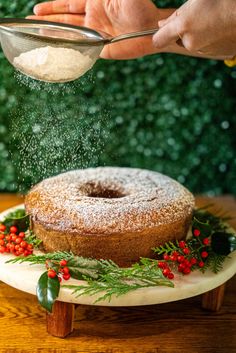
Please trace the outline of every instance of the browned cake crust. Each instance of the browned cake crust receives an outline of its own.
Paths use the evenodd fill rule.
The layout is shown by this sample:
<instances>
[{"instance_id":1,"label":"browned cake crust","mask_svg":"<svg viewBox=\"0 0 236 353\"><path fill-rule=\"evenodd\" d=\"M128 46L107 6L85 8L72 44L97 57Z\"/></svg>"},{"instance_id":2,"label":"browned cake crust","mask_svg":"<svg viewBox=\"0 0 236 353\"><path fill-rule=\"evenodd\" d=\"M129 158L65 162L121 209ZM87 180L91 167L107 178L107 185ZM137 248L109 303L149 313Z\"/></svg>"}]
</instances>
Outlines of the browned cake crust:
<instances>
[{"instance_id":1,"label":"browned cake crust","mask_svg":"<svg viewBox=\"0 0 236 353\"><path fill-rule=\"evenodd\" d=\"M86 257L101 259L111 259L121 266L127 266L139 260L140 257L153 257L152 248L171 240L184 238L189 227L194 206L194 199L192 194L180 184L168 177L155 172L138 169L107 167L105 168L93 168L69 172L44 180L33 188L27 196L25 201L26 211L30 214L32 229L38 238L42 240L45 251L50 252L60 250L71 251L75 254Z\"/></svg>"}]
</instances>

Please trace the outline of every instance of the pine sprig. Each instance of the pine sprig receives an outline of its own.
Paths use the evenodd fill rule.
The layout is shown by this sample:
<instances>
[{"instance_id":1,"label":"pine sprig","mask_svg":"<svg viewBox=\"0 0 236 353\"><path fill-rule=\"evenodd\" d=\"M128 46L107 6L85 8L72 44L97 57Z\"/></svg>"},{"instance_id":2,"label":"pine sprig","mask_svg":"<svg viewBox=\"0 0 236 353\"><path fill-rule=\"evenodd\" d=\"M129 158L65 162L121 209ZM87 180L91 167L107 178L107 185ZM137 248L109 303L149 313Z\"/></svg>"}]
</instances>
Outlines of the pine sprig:
<instances>
[{"instance_id":1,"label":"pine sprig","mask_svg":"<svg viewBox=\"0 0 236 353\"><path fill-rule=\"evenodd\" d=\"M101 292L101 294L95 303L105 300L111 300L113 296L118 297L132 291L142 288L157 286L165 286L174 287L173 283L164 276L159 268L158 268L155 260L147 259L141 259L140 263L135 264L130 268L121 268L112 262L102 260L99 262L101 266L101 271L96 281L93 280L87 276L82 277L87 282L86 285L77 285L63 286L74 290L72 292L78 296L87 295L93 296Z\"/></svg>"},{"instance_id":2,"label":"pine sprig","mask_svg":"<svg viewBox=\"0 0 236 353\"><path fill-rule=\"evenodd\" d=\"M169 241L171 242L167 242L163 245L159 245L161 246L152 249L154 253L156 253L158 255L169 254L175 251L179 250L179 248L178 241L174 242L173 242Z\"/></svg>"},{"instance_id":3,"label":"pine sprig","mask_svg":"<svg viewBox=\"0 0 236 353\"><path fill-rule=\"evenodd\" d=\"M46 261L49 260L59 261L63 259L69 260L70 259L74 256L72 253L67 252L63 252L59 251L59 252L52 253L48 253L44 255L39 255L33 254L26 257L16 257L5 262L8 263L23 263L27 262L33 264L31 265L40 264L45 264Z\"/></svg>"},{"instance_id":4,"label":"pine sprig","mask_svg":"<svg viewBox=\"0 0 236 353\"><path fill-rule=\"evenodd\" d=\"M210 269L213 273L217 273L223 269L223 265L225 261L228 256L223 255L219 255L211 251L206 261L205 260L205 265L203 269L200 270L204 273L207 269Z\"/></svg>"}]
</instances>

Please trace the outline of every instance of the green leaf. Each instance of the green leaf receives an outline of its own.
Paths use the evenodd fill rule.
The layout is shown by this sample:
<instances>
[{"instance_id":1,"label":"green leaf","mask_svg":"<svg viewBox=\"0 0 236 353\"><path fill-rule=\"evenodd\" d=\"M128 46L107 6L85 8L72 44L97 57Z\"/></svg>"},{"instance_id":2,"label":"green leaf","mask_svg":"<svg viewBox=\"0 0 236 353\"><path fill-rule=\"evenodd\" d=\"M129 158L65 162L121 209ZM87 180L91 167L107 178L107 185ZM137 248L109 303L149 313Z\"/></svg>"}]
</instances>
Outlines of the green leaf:
<instances>
[{"instance_id":1,"label":"green leaf","mask_svg":"<svg viewBox=\"0 0 236 353\"><path fill-rule=\"evenodd\" d=\"M193 229L197 229L200 230L202 236L203 234L205 238L206 237L207 237L211 235L212 230L211 226L207 222L205 223L202 222L195 217L194 217L193 221L192 226Z\"/></svg>"},{"instance_id":2,"label":"green leaf","mask_svg":"<svg viewBox=\"0 0 236 353\"><path fill-rule=\"evenodd\" d=\"M86 259L78 256L74 256L74 257L69 259L67 265L69 267L71 276L76 279L81 280L83 280L85 275L93 279L97 279L102 267L98 260L92 259Z\"/></svg>"},{"instance_id":3,"label":"green leaf","mask_svg":"<svg viewBox=\"0 0 236 353\"><path fill-rule=\"evenodd\" d=\"M59 294L60 287L60 283L58 277L53 278L49 278L47 272L44 272L39 279L37 286L36 292L38 300L42 307L44 307L47 311L52 312L52 309L53 305Z\"/></svg>"},{"instance_id":4,"label":"green leaf","mask_svg":"<svg viewBox=\"0 0 236 353\"><path fill-rule=\"evenodd\" d=\"M26 214L24 209L18 209L13 212L9 213L5 218L3 222L3 224L5 224L7 228L9 228L14 225L15 226L19 229L19 231L25 232L29 227L30 221L29 215Z\"/></svg>"}]
</instances>

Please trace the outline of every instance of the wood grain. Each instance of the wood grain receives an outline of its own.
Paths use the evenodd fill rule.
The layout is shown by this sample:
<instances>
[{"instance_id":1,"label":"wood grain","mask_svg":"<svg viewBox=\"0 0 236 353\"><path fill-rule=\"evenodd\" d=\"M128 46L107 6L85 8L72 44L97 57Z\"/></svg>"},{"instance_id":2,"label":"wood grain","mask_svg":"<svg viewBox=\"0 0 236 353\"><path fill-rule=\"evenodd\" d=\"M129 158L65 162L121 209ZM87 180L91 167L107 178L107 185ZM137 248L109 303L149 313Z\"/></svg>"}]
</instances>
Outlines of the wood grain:
<instances>
[{"instance_id":1,"label":"wood grain","mask_svg":"<svg viewBox=\"0 0 236 353\"><path fill-rule=\"evenodd\" d=\"M201 297L199 296L181 301L158 305L128 308L107 308L91 306L79 306L76 311L74 325L75 331L65 340L51 336L46 331L45 311L38 305L36 297L19 291L0 282L0 352L13 353L24 353L28 352L35 353L70 353L186 353L236 353L236 277L227 282L224 304L218 313L212 313L201 309ZM228 196L211 200L202 197L198 197L198 205L204 205L214 201L217 208L227 211L234 218L231 223L236 227L236 203L233 197ZM10 195L0 195L0 211L23 200Z\"/></svg>"},{"instance_id":2,"label":"wood grain","mask_svg":"<svg viewBox=\"0 0 236 353\"><path fill-rule=\"evenodd\" d=\"M222 284L222 285L212 290L207 292L202 295L202 308L207 310L214 311L218 311L220 310L223 303L224 299L225 288L226 284Z\"/></svg>"},{"instance_id":3,"label":"wood grain","mask_svg":"<svg viewBox=\"0 0 236 353\"><path fill-rule=\"evenodd\" d=\"M46 314L47 326L47 332L52 335L57 337L64 338L69 335L73 331L74 319L75 306L74 304L56 301L53 306L53 308L52 313L47 312Z\"/></svg>"}]
</instances>

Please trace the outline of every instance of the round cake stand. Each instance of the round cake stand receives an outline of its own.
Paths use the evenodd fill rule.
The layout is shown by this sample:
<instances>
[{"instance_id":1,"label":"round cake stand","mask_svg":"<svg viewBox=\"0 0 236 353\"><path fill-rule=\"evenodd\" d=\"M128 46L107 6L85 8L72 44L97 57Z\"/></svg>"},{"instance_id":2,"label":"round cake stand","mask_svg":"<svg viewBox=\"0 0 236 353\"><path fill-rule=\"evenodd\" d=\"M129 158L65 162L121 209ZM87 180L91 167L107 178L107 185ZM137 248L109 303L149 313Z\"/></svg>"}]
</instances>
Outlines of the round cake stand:
<instances>
[{"instance_id":1,"label":"round cake stand","mask_svg":"<svg viewBox=\"0 0 236 353\"><path fill-rule=\"evenodd\" d=\"M94 304L99 296L76 296L71 289L61 287L58 299L54 305L52 313L47 313L47 331L52 335L59 337L65 337L73 331L73 325L75 306L79 304L107 306L136 306L158 304L180 300L202 294L202 308L214 311L218 311L222 304L224 296L225 283L236 273L236 252L233 252L225 262L222 270L217 275L207 270L203 275L200 271L196 271L187 276L183 276L179 274L175 274L174 288L166 287L153 287L140 289L128 293L119 297L114 297L109 301L101 301ZM45 270L44 265L31 265L27 263L18 264L20 263L13 264L5 263L10 259L15 258L13 255L5 254L0 256L0 280L13 287L36 296L36 288L38 280L41 275ZM21 205L10 209L0 214L0 221L8 213L23 206ZM65 284L76 285L81 284L86 282L72 279Z\"/></svg>"}]
</instances>

